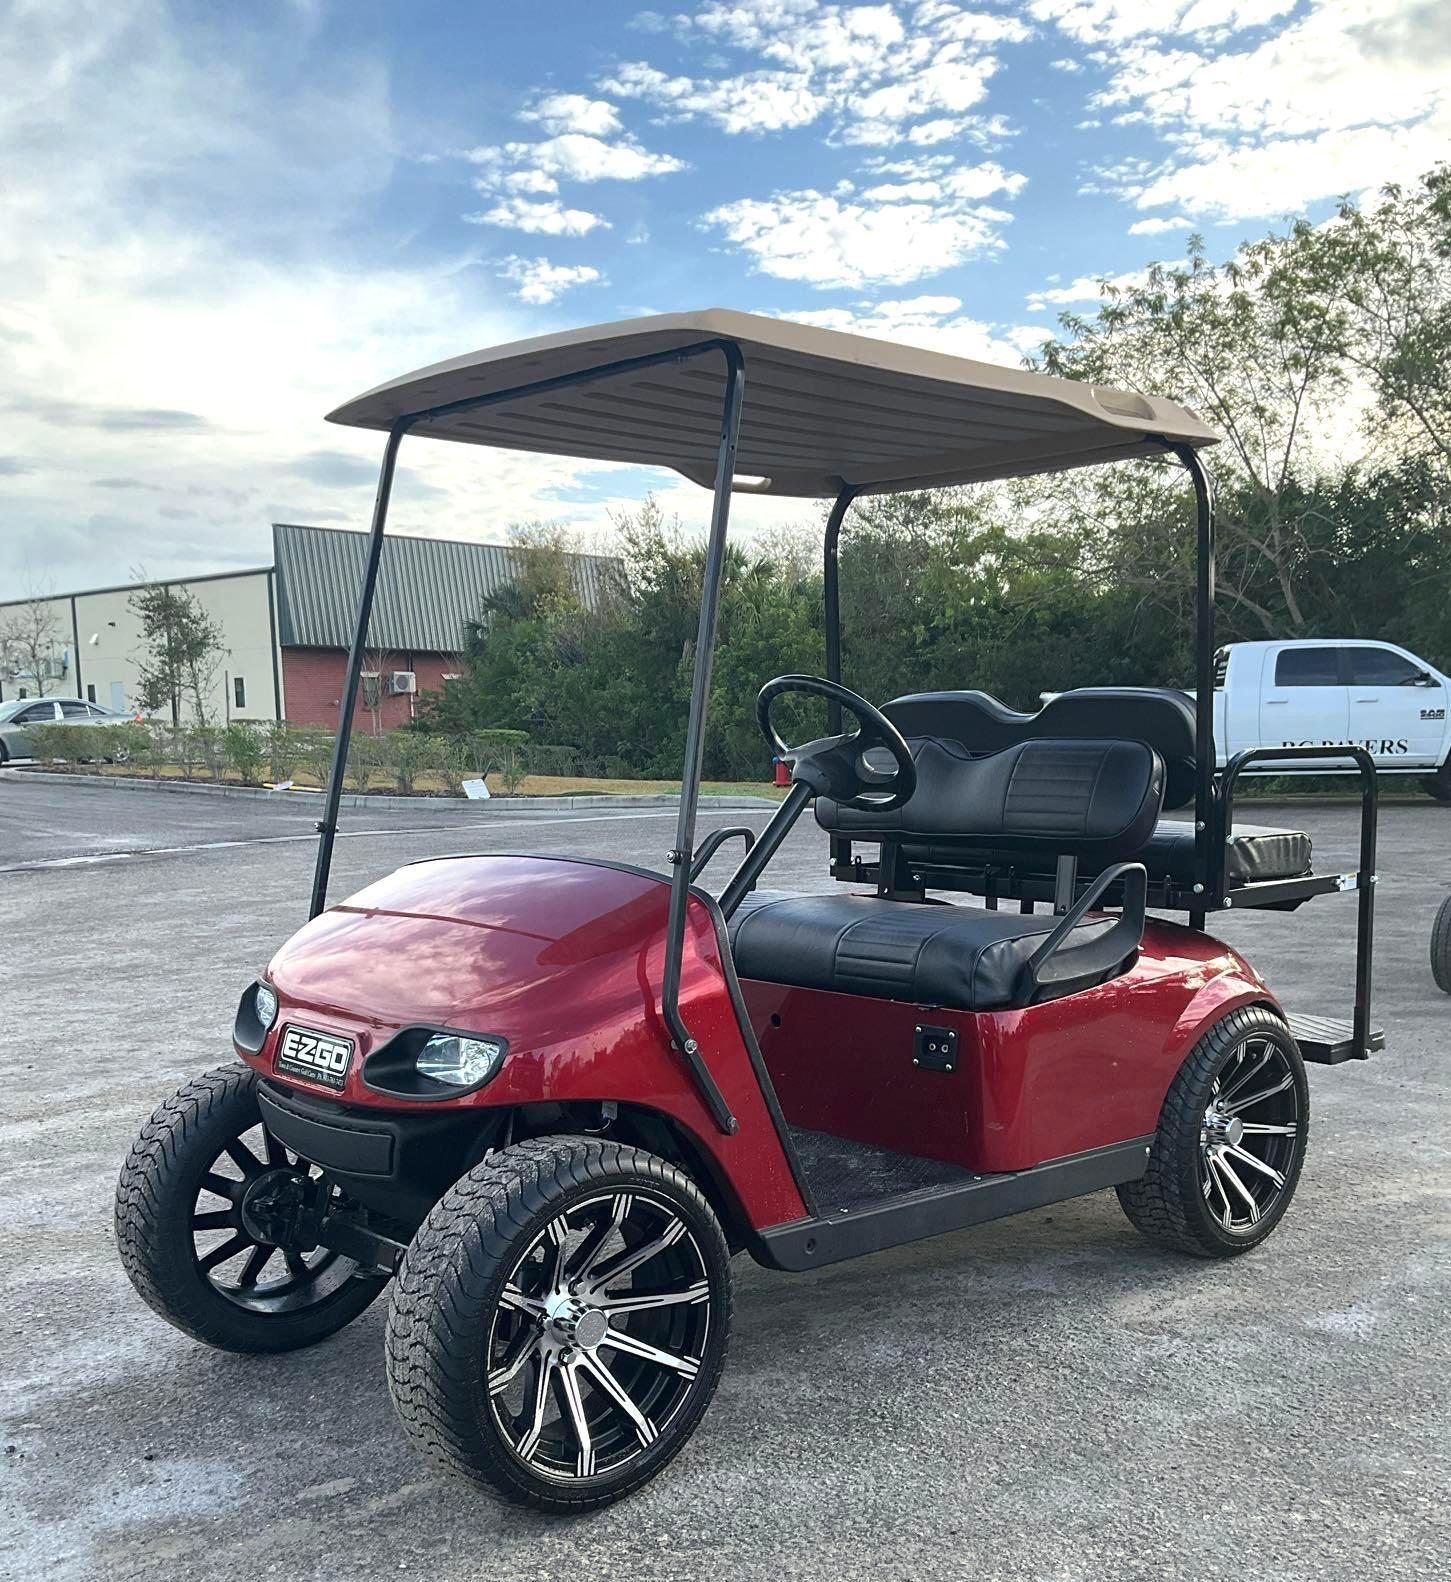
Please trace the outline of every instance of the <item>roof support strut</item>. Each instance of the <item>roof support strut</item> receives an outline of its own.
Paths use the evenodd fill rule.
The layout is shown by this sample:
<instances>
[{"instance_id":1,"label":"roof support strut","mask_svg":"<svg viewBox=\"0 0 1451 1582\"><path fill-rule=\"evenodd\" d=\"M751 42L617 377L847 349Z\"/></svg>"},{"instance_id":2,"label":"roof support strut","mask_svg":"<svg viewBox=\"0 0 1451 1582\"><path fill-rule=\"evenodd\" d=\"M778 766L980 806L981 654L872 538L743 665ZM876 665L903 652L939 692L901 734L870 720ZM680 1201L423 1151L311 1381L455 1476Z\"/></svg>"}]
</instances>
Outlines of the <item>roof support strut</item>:
<instances>
[{"instance_id":1,"label":"roof support strut","mask_svg":"<svg viewBox=\"0 0 1451 1582\"><path fill-rule=\"evenodd\" d=\"M732 484L735 472L745 376L744 356L735 342L713 339L674 349L620 360L399 415L389 431L378 482L364 572L355 617L323 816L316 825L320 835L308 917L317 917L325 908L341 794L398 453L404 435L430 420L680 362L718 351L725 360L726 374L711 523L705 569L675 847L671 853L671 891L662 992L662 1017L718 1127L730 1135L738 1125L681 1016L679 1001L689 898L691 856L703 763L705 721L713 661Z\"/></svg>"}]
</instances>

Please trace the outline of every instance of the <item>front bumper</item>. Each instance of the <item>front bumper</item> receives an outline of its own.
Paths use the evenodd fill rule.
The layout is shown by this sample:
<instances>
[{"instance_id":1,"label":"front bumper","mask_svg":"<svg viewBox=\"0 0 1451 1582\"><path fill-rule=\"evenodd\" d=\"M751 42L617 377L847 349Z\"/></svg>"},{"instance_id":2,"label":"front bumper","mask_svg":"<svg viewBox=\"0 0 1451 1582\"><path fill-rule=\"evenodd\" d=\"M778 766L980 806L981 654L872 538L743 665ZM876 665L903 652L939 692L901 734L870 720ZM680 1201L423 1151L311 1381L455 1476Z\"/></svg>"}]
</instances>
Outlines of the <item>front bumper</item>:
<instances>
[{"instance_id":1,"label":"front bumper","mask_svg":"<svg viewBox=\"0 0 1451 1582\"><path fill-rule=\"evenodd\" d=\"M430 1112L417 1105L406 1111L363 1110L299 1092L265 1078L258 1084L258 1097L265 1128L285 1146L328 1173L353 1199L416 1228L448 1186L482 1157L503 1122L503 1116L485 1109Z\"/></svg>"}]
</instances>

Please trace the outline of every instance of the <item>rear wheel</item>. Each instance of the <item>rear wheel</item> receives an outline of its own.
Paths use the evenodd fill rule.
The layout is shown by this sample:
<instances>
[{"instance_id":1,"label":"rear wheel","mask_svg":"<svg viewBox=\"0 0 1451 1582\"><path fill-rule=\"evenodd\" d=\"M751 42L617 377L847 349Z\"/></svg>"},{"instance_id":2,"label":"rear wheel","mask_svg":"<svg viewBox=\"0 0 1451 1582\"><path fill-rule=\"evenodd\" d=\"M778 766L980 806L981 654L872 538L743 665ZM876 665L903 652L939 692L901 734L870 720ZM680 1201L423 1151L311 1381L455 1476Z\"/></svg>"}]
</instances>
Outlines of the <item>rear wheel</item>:
<instances>
[{"instance_id":1,"label":"rear wheel","mask_svg":"<svg viewBox=\"0 0 1451 1582\"><path fill-rule=\"evenodd\" d=\"M1444 802L1451 802L1451 759L1433 775L1422 779L1421 783L1423 788L1433 799Z\"/></svg>"},{"instance_id":2,"label":"rear wheel","mask_svg":"<svg viewBox=\"0 0 1451 1582\"><path fill-rule=\"evenodd\" d=\"M141 1297L175 1328L216 1348L240 1352L279 1352L311 1345L344 1327L378 1296L387 1277L360 1271L354 1261L322 1247L303 1252L277 1245L265 1230L274 1206L319 1172L287 1149L262 1126L254 1072L243 1066L225 1066L190 1081L151 1115L129 1152L118 1183L115 1216L118 1249L125 1270Z\"/></svg>"},{"instance_id":3,"label":"rear wheel","mask_svg":"<svg viewBox=\"0 0 1451 1582\"><path fill-rule=\"evenodd\" d=\"M683 1446L713 1397L726 1356L731 1304L729 1254L719 1223L696 1185L673 1164L640 1150L593 1138L555 1136L508 1147L468 1172L437 1204L407 1251L390 1304L386 1361L393 1399L409 1436L423 1453L515 1502L564 1512L600 1506L627 1494L657 1474Z\"/></svg>"},{"instance_id":4,"label":"rear wheel","mask_svg":"<svg viewBox=\"0 0 1451 1582\"><path fill-rule=\"evenodd\" d=\"M1434 980L1441 991L1451 994L1451 895L1441 903L1434 920L1430 944L1430 960Z\"/></svg>"},{"instance_id":5,"label":"rear wheel","mask_svg":"<svg viewBox=\"0 0 1451 1582\"><path fill-rule=\"evenodd\" d=\"M1181 1067L1165 1099L1144 1178L1117 1188L1120 1203L1133 1224L1150 1238L1181 1251L1208 1257L1230 1257L1247 1251L1267 1238L1287 1210L1300 1174L1308 1136L1308 1085L1301 1055L1282 1018L1259 1007L1233 1012L1203 1035Z\"/></svg>"}]
</instances>

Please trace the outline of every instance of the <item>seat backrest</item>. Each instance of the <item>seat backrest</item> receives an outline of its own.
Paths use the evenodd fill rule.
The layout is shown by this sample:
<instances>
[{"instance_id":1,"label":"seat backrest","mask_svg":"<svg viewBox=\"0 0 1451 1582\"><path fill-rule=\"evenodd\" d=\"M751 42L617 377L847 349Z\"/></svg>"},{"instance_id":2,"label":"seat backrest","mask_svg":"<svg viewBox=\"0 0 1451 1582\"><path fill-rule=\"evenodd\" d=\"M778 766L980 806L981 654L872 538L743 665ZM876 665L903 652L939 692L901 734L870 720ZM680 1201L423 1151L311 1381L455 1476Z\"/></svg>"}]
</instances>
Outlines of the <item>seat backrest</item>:
<instances>
[{"instance_id":1,"label":"seat backrest","mask_svg":"<svg viewBox=\"0 0 1451 1582\"><path fill-rule=\"evenodd\" d=\"M1164 807L1177 808L1193 802L1195 789L1196 737L1194 703L1187 694L1171 689L1103 687L1076 689L1056 695L1036 713L1018 713L982 691L941 691L900 696L882 709L908 740L931 738L956 744L972 757L992 754L1021 741L1047 737L1142 741L1157 752L1164 762L1166 778Z\"/></svg>"},{"instance_id":2,"label":"seat backrest","mask_svg":"<svg viewBox=\"0 0 1451 1582\"><path fill-rule=\"evenodd\" d=\"M822 796L815 803L817 823L830 832L870 840L924 840L956 850L1058 854L1105 862L1131 856L1149 839L1162 810L1165 772L1159 753L1140 741L1044 738L1023 741L983 756L973 756L960 745L931 736L911 741L918 777L916 791L903 806L887 813L843 806Z\"/></svg>"}]
</instances>

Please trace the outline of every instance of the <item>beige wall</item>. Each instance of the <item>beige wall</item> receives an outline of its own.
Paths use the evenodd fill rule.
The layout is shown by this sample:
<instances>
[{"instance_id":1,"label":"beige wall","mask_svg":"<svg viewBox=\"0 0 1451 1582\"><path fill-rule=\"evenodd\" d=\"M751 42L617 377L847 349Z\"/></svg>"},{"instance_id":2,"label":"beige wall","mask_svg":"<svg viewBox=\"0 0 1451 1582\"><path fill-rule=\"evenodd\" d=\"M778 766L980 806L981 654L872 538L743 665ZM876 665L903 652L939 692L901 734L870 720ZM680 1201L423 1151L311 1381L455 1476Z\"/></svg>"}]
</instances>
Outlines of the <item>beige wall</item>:
<instances>
[{"instance_id":1,"label":"beige wall","mask_svg":"<svg viewBox=\"0 0 1451 1582\"><path fill-rule=\"evenodd\" d=\"M219 723L229 719L270 720L279 717L274 682L274 650L269 603L269 574L264 570L167 584L191 592L222 629L224 646L210 703L211 716ZM94 700L103 706L134 709L139 673L137 658L144 648L139 621L128 605L134 589L122 588L48 600L55 611L58 638L57 655L66 661L65 677L46 681L46 695L87 697L94 687ZM18 696L22 686L33 694L37 690L29 678L4 676L0 681L6 699ZM238 676L244 683L245 704L237 706L234 688ZM0 605L0 627L8 610Z\"/></svg>"}]
</instances>

